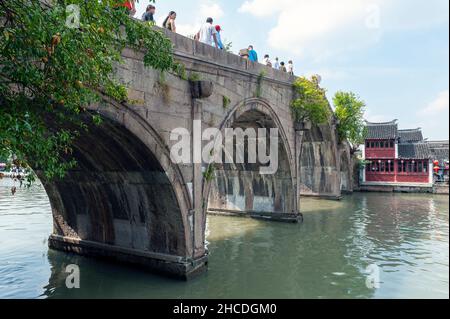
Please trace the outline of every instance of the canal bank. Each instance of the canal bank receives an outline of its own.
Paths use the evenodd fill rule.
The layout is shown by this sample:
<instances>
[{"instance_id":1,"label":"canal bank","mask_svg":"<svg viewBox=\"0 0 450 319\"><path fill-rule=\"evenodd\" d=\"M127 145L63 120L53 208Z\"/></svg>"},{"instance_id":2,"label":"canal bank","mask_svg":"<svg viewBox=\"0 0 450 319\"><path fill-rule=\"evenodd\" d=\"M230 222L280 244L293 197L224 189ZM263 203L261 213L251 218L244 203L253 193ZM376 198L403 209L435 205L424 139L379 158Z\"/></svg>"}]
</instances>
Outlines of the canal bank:
<instances>
[{"instance_id":1,"label":"canal bank","mask_svg":"<svg viewBox=\"0 0 450 319\"><path fill-rule=\"evenodd\" d=\"M302 225L270 223L253 219L209 216L207 234L210 256L208 273L188 283L157 276L139 270L47 249L47 240L52 228L51 210L44 190L37 185L28 190L22 188L12 197L8 187L0 187L0 297L7 298L448 298L449 277L449 202L447 197L425 194L357 193L344 197L340 202L306 198L302 199L302 210L305 220ZM67 265L79 265L81 277L81 289L67 289L65 285ZM366 286L368 266L380 267L380 289L370 289Z\"/></svg>"}]
</instances>

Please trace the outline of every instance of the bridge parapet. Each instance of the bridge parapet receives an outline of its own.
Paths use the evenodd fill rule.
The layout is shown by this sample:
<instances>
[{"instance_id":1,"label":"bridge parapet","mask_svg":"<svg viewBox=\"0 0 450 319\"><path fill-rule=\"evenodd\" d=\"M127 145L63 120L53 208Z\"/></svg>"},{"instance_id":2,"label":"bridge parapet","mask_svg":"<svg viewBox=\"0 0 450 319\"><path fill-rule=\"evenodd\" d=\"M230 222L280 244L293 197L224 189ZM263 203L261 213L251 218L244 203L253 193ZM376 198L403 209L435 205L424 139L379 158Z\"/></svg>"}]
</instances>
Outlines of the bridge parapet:
<instances>
[{"instance_id":1,"label":"bridge parapet","mask_svg":"<svg viewBox=\"0 0 450 319\"><path fill-rule=\"evenodd\" d=\"M237 55L194 40L168 30L160 29L174 43L175 56L179 59L185 60L187 58L196 61L200 61L204 63L209 63L222 68L243 72L250 75L258 76L263 72L264 72L266 80L279 82L289 86L291 86L296 77L289 74L261 64L252 62Z\"/></svg>"}]
</instances>

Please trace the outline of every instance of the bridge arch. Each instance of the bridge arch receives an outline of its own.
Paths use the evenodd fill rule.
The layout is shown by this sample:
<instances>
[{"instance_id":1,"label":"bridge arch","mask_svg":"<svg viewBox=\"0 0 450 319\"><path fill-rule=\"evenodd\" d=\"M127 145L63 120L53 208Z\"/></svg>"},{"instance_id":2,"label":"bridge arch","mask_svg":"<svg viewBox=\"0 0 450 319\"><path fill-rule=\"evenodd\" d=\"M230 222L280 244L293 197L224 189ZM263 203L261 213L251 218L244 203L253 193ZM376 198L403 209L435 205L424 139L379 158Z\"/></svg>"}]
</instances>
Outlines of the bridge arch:
<instances>
[{"instance_id":1,"label":"bridge arch","mask_svg":"<svg viewBox=\"0 0 450 319\"><path fill-rule=\"evenodd\" d=\"M258 165L238 164L225 164L215 165L214 178L209 181L205 179L204 184L204 206L209 213L215 214L248 215L258 218L268 218L293 221L298 220L295 195L295 159L292 154L292 148L289 143L288 137L280 119L276 112L266 100L258 98L251 98L243 101L232 108L221 124L219 128L224 137L226 128L240 128L244 129L251 128L277 128L279 136L279 165L277 173L272 175L260 175Z\"/></svg>"},{"instance_id":2,"label":"bridge arch","mask_svg":"<svg viewBox=\"0 0 450 319\"><path fill-rule=\"evenodd\" d=\"M49 240L49 245L53 248L88 255L112 258L121 261L130 262L172 275L186 277L206 266L206 257L193 261L193 233L190 225L189 214L193 204L182 175L178 167L171 162L169 150L157 133L148 123L129 107L108 101L95 108L104 120L100 126L89 124L88 132L83 133L75 140L73 156L78 162L77 167L69 171L66 177L62 180L47 182L39 172L51 203L54 221L54 233Z\"/></svg>"}]
</instances>

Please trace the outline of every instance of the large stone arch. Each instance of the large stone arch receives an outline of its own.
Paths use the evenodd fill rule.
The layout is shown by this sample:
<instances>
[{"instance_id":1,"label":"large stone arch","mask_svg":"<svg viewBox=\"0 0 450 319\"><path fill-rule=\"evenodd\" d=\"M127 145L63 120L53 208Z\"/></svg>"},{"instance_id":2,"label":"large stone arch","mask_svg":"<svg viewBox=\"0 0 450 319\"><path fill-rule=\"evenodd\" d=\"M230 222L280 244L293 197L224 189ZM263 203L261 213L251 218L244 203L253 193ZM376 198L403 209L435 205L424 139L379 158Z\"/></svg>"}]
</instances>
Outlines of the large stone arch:
<instances>
[{"instance_id":1,"label":"large stone arch","mask_svg":"<svg viewBox=\"0 0 450 319\"><path fill-rule=\"evenodd\" d=\"M259 128L277 128L279 133L279 169L275 175L260 175L258 170L251 170L259 167L244 165L233 165L227 164L215 165L214 178L210 181L204 179L204 190L203 194L204 206L207 212L215 214L225 214L255 217L286 221L298 221L299 217L296 198L295 159L285 128L276 112L266 100L258 98L251 98L243 101L233 107L222 122L219 128L223 137L226 128L241 128L246 129L255 125Z\"/></svg>"},{"instance_id":2,"label":"large stone arch","mask_svg":"<svg viewBox=\"0 0 450 319\"><path fill-rule=\"evenodd\" d=\"M193 241L193 232L189 218L189 214L193 206L191 197L178 167L171 162L169 150L155 130L130 107L109 101L92 108L99 112L104 122L98 126L90 124L88 132L80 135L75 142L73 155L78 162L78 166L70 171L64 179L49 182L40 174L50 199L54 218L54 233L50 238L49 243L52 248L79 253L90 256L113 258L119 261L129 262L169 274L186 278L206 268L206 252L199 258L194 258Z\"/></svg>"}]
</instances>

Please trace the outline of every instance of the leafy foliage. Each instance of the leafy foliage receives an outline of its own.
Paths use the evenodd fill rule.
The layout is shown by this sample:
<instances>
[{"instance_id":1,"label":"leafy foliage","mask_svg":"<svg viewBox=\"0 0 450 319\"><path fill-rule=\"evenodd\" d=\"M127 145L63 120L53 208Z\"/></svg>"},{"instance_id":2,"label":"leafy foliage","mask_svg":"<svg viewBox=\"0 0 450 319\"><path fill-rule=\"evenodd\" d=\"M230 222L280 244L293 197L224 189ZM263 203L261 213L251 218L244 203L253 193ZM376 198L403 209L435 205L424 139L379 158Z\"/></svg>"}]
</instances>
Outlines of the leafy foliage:
<instances>
[{"instance_id":1,"label":"leafy foliage","mask_svg":"<svg viewBox=\"0 0 450 319\"><path fill-rule=\"evenodd\" d=\"M215 168L211 163L207 168L205 172L203 174L204 177L207 182L211 182L215 177Z\"/></svg>"},{"instance_id":2,"label":"leafy foliage","mask_svg":"<svg viewBox=\"0 0 450 319\"><path fill-rule=\"evenodd\" d=\"M231 99L227 96L223 96L223 108L227 109L226 108L231 104Z\"/></svg>"},{"instance_id":3,"label":"leafy foliage","mask_svg":"<svg viewBox=\"0 0 450 319\"><path fill-rule=\"evenodd\" d=\"M114 65L121 62L121 52L125 47L145 51L144 64L157 70L181 72L179 66L173 61L173 45L162 33L151 26L129 18L125 8L119 5L124 2L120 0L98 0L94 1L76 0L56 0L50 5L38 0L1 0L0 5L0 157L8 157L12 154L16 162L25 167L31 166L42 171L47 178L63 177L66 171L77 163L71 158L74 139L87 127L81 118L84 113L90 115L94 123L100 123L100 117L85 110L87 106L98 101L105 95L120 102L127 101L127 89L114 78ZM68 4L80 7L80 25L72 28L66 23L67 15L66 8Z\"/></svg>"},{"instance_id":4,"label":"leafy foliage","mask_svg":"<svg viewBox=\"0 0 450 319\"><path fill-rule=\"evenodd\" d=\"M304 77L300 77L294 82L294 87L296 98L292 101L291 106L295 118L297 122L310 121L315 125L324 123L331 117L331 112L328 101L327 101L324 89L320 88L317 81L313 80L309 80Z\"/></svg>"},{"instance_id":5,"label":"leafy foliage","mask_svg":"<svg viewBox=\"0 0 450 319\"><path fill-rule=\"evenodd\" d=\"M265 75L266 77L266 73L265 71L261 71L258 76L257 79L257 85L255 93L255 97L257 98L261 98L262 96L262 86Z\"/></svg>"},{"instance_id":6,"label":"leafy foliage","mask_svg":"<svg viewBox=\"0 0 450 319\"><path fill-rule=\"evenodd\" d=\"M348 140L356 150L363 143L367 135L367 129L364 120L364 116L366 105L354 92L337 92L333 98L333 102L335 106L335 113L336 117L339 121L338 130L340 141Z\"/></svg>"},{"instance_id":7,"label":"leafy foliage","mask_svg":"<svg viewBox=\"0 0 450 319\"><path fill-rule=\"evenodd\" d=\"M188 80L192 82L197 82L202 80L200 79L202 79L200 74L195 72L193 72L189 75Z\"/></svg>"}]
</instances>

